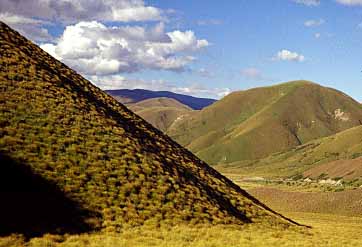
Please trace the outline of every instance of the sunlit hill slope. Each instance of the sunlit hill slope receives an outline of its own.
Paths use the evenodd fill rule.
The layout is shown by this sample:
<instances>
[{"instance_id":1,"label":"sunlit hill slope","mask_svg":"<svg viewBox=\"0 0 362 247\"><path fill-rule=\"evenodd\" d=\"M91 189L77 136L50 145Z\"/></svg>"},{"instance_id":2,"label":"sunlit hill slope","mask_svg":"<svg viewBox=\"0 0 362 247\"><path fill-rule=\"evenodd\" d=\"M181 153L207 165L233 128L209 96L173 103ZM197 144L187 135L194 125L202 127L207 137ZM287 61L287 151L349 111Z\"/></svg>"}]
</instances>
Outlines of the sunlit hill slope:
<instances>
[{"instance_id":1,"label":"sunlit hill slope","mask_svg":"<svg viewBox=\"0 0 362 247\"><path fill-rule=\"evenodd\" d=\"M211 164L239 162L245 160L252 160L266 157L272 153L286 151L315 139L332 135L355 126L362 125L362 105L350 97L339 91L306 81L295 81L269 87L257 88L233 93L201 111L192 113L171 125L167 132L172 137L181 144L190 149L201 158Z\"/></svg>"},{"instance_id":2,"label":"sunlit hill slope","mask_svg":"<svg viewBox=\"0 0 362 247\"><path fill-rule=\"evenodd\" d=\"M8 177L1 184L0 194L2 201L0 208L1 234L16 232L31 234L41 234L47 232L71 232L99 229L110 231L116 231L125 226L131 226L149 223L155 224L202 223L230 223L241 224L255 222L270 225L289 225L291 221L272 211L213 169L129 110L124 106L69 68L46 53L3 23L0 24L0 147L2 176ZM55 204L67 209L62 213L51 207ZM43 198L49 207L37 208ZM19 215L20 205L27 205ZM32 215L28 219L21 216Z\"/></svg>"}]
</instances>

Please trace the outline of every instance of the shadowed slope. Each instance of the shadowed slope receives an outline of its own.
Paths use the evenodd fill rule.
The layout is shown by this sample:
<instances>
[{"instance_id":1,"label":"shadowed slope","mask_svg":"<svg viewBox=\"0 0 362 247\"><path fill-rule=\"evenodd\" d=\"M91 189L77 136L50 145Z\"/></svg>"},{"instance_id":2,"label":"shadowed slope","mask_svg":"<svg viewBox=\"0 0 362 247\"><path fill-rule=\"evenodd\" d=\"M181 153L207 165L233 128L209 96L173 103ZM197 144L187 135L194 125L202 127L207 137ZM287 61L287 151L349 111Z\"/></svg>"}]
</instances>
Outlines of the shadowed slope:
<instances>
[{"instance_id":1,"label":"shadowed slope","mask_svg":"<svg viewBox=\"0 0 362 247\"><path fill-rule=\"evenodd\" d=\"M0 162L1 166L0 179L0 196L1 200L0 207L0 235L8 235L14 233L21 233L28 237L40 236L46 233L79 233L88 231L96 227L87 223L91 217L90 212L79 208L79 206L64 195L58 188L41 177L32 173L28 166L15 161L4 154L0 154Z\"/></svg>"},{"instance_id":2,"label":"shadowed slope","mask_svg":"<svg viewBox=\"0 0 362 247\"><path fill-rule=\"evenodd\" d=\"M306 81L295 81L274 86L254 89L232 93L209 107L191 114L179 121L175 121L167 133L181 144L187 147L203 159L212 164L237 162L238 161L262 158L276 152L285 151L314 139L328 136L358 125L362 122L362 106L354 100L341 92Z\"/></svg>"},{"instance_id":3,"label":"shadowed slope","mask_svg":"<svg viewBox=\"0 0 362 247\"><path fill-rule=\"evenodd\" d=\"M0 151L7 154L13 159L24 161L32 172L60 188L66 197L74 201L81 207L101 215L95 223L110 231L116 231L125 225L139 225L149 221L156 224L199 223L230 223L241 224L253 222L276 225L288 225L293 222L272 211L213 169L129 110L110 96L58 61L1 22L0 27L0 51L2 55L0 61L0 127Z\"/></svg>"}]
</instances>

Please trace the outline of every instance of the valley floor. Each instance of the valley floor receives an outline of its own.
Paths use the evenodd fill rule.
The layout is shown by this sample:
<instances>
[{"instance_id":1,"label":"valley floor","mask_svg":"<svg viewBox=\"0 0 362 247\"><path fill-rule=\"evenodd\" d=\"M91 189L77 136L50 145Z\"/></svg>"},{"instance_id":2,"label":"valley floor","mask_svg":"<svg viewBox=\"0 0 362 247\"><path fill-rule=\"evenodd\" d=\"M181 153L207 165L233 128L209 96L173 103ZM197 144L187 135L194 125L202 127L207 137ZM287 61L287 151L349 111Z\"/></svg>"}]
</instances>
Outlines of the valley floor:
<instances>
[{"instance_id":1,"label":"valley floor","mask_svg":"<svg viewBox=\"0 0 362 247\"><path fill-rule=\"evenodd\" d=\"M0 246L13 246L50 247L54 246L65 247L114 247L118 246L131 247L144 247L148 246L175 247L191 246L195 247L254 246L362 246L362 218L322 214L300 213L286 213L286 215L302 223L312 226L312 229L293 228L288 230L272 229L266 230L255 225L246 227L232 226L224 226L192 227L182 226L171 228L166 227L157 229L144 227L127 230L120 234L89 234L68 236L62 237L50 235L32 239L25 246L22 239L16 236L13 236L0 239Z\"/></svg>"}]
</instances>

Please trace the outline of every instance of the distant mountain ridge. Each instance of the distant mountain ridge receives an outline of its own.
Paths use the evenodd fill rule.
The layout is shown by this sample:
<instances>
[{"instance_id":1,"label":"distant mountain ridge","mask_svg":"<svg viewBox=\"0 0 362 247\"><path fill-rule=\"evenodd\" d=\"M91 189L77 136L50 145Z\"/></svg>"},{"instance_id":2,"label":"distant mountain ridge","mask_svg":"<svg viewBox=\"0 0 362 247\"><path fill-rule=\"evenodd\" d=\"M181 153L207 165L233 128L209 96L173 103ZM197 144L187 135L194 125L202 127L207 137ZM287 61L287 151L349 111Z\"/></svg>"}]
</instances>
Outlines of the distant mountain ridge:
<instances>
[{"instance_id":1,"label":"distant mountain ridge","mask_svg":"<svg viewBox=\"0 0 362 247\"><path fill-rule=\"evenodd\" d=\"M185 105L186 105L195 110L200 110L212 104L218 100L207 98L200 98L192 96L181 94L175 93L168 91L154 91L142 89L119 89L117 90L104 90L109 94L114 97L119 101L124 104L135 103L148 99L157 98L169 98L174 99Z\"/></svg>"}]
</instances>

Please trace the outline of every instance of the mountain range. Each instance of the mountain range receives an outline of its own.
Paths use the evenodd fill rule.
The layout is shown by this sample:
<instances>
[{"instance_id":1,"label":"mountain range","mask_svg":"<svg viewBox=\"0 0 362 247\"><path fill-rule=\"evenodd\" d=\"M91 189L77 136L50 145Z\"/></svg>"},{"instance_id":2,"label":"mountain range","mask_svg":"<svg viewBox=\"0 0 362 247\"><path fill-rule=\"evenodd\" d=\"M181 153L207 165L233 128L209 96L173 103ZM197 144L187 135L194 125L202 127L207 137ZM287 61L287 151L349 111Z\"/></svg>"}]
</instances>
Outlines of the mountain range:
<instances>
[{"instance_id":1,"label":"mountain range","mask_svg":"<svg viewBox=\"0 0 362 247\"><path fill-rule=\"evenodd\" d=\"M181 103L195 110L200 110L212 104L217 101L215 99L205 98L200 98L182 94L178 94L173 92L167 91L154 91L142 89L119 89L117 90L106 90L106 92L115 98L120 102L126 104L136 103L147 99L158 98L168 98L176 100Z\"/></svg>"}]
</instances>

